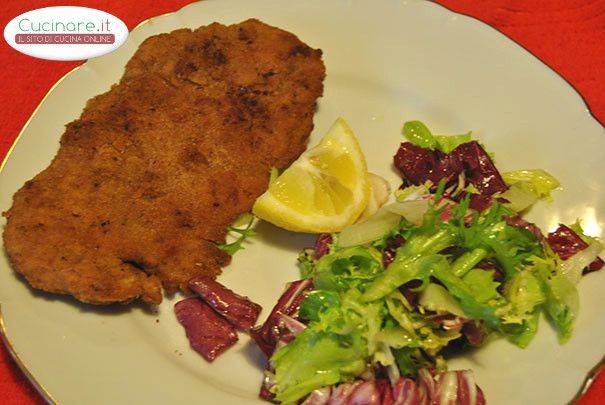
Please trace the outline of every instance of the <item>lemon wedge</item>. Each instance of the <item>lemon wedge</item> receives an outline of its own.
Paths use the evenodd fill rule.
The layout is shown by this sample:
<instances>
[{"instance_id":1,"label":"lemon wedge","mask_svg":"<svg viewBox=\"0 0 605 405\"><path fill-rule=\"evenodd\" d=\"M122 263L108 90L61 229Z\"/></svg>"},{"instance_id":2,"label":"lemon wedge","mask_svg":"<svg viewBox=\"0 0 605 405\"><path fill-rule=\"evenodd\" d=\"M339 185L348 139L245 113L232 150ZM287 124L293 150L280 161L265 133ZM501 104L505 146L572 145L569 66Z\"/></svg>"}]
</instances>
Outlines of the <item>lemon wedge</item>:
<instances>
[{"instance_id":1,"label":"lemon wedge","mask_svg":"<svg viewBox=\"0 0 605 405\"><path fill-rule=\"evenodd\" d=\"M257 199L253 207L253 213L258 217L290 231L317 233L326 232L336 232L355 222L367 205L371 192L371 188L365 159L354 133L342 118L338 118L318 145L306 151L287 169L271 183L267 191Z\"/></svg>"}]
</instances>

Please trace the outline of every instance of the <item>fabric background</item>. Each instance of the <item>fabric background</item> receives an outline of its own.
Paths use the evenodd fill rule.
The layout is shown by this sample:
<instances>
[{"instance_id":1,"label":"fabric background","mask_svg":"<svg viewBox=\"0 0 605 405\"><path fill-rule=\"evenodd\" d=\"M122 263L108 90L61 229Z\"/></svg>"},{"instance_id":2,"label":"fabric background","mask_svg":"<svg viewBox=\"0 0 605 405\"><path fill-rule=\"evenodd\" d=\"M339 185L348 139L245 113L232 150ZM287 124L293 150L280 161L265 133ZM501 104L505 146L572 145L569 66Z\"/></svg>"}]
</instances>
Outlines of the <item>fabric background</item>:
<instances>
[{"instance_id":1,"label":"fabric background","mask_svg":"<svg viewBox=\"0 0 605 405\"><path fill-rule=\"evenodd\" d=\"M605 123L605 0L440 0L439 3L454 11L474 17L494 27L531 52L567 80L584 98L593 114L601 123ZM0 160L4 157L21 128L50 87L66 73L82 62L59 62L36 59L20 54L8 46L4 40L0 40L0 140ZM130 29L147 18L176 10L192 1L188 0L139 0L135 1L113 0L5 0L0 3L0 26L4 27L13 17L30 10L43 7L59 5L76 5L97 8L114 14L125 22ZM43 402L0 344L0 404L37 404ZM605 372L600 377L581 401L582 405L605 405Z\"/></svg>"}]
</instances>

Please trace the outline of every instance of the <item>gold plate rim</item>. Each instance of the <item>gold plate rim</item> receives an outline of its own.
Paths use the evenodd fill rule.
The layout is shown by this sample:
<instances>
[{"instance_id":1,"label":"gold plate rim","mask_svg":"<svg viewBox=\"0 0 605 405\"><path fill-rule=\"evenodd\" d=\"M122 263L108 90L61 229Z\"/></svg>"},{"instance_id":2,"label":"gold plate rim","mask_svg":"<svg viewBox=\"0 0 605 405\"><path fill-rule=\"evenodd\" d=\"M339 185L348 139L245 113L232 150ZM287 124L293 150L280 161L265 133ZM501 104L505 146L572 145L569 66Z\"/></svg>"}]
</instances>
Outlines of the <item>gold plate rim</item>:
<instances>
[{"instance_id":1,"label":"gold plate rim","mask_svg":"<svg viewBox=\"0 0 605 405\"><path fill-rule=\"evenodd\" d=\"M0 338L11 357L29 381L43 398L47 402L51 404L58 404L48 390L36 379L18 353L9 339L1 305L0 303ZM13 142L0 162L0 174L3 170L7 162L32 120L51 93L66 79L71 75L83 67L88 62L86 61L81 64L73 68L56 81L48 90L34 109L15 138ZM598 372L605 364L605 356L588 374L579 390L568 404L574 404L586 393L595 379ZM129 35L141 27L151 22L155 19L172 15L193 4L202 2L204 0L197 0L186 4L174 11L161 14L143 20L139 23L131 30ZM549 68L565 81L580 97L590 115L596 122L600 124L600 122L593 113L584 97L576 90L574 86L555 71ZM474 17L454 11L446 6L439 5L455 13L464 15L478 21L483 22ZM533 54L526 49L532 56ZM517 42L513 41L520 46Z\"/></svg>"}]
</instances>

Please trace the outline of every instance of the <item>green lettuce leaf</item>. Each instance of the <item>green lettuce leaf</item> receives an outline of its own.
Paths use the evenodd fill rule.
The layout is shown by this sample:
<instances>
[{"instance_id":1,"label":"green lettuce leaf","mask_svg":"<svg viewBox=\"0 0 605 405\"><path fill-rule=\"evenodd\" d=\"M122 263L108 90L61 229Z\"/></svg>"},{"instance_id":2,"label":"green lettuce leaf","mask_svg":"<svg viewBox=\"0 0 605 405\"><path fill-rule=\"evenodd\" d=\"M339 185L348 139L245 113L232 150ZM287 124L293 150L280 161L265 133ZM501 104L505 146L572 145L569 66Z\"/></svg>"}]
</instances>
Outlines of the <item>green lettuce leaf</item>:
<instances>
[{"instance_id":1,"label":"green lettuce leaf","mask_svg":"<svg viewBox=\"0 0 605 405\"><path fill-rule=\"evenodd\" d=\"M471 293L478 302L485 303L493 299L501 298L497 290L500 283L493 280L494 270L472 269L461 278L468 286Z\"/></svg>"},{"instance_id":2,"label":"green lettuce leaf","mask_svg":"<svg viewBox=\"0 0 605 405\"><path fill-rule=\"evenodd\" d=\"M586 235L584 229L582 228L581 221L580 219L577 219L575 223L570 225L569 224L569 228L573 230L583 241L589 245L594 242L599 242L598 238L593 237Z\"/></svg>"},{"instance_id":3,"label":"green lettuce leaf","mask_svg":"<svg viewBox=\"0 0 605 405\"><path fill-rule=\"evenodd\" d=\"M310 321L305 331L296 336L292 342L278 350L271 358L271 362L275 369L275 391L277 399L284 402L294 402L311 391L320 387L348 380L364 371L368 360L372 358L383 363L394 362L391 352L384 340L388 338L388 332L382 333L385 319L389 315L384 300L364 304L360 300L361 294L355 287L345 291L323 290L315 290L309 293L300 305L300 316Z\"/></svg>"},{"instance_id":4,"label":"green lettuce leaf","mask_svg":"<svg viewBox=\"0 0 605 405\"><path fill-rule=\"evenodd\" d=\"M538 329L538 324L540 311L537 309L531 313L519 324L504 325L503 330L509 341L522 348L527 347L536 334Z\"/></svg>"},{"instance_id":5,"label":"green lettuce leaf","mask_svg":"<svg viewBox=\"0 0 605 405\"><path fill-rule=\"evenodd\" d=\"M464 143L471 142L472 138L470 130L467 134L453 135L434 135L435 141L436 139L438 149L445 153L449 153L455 149L458 146Z\"/></svg>"},{"instance_id":6,"label":"green lettuce leaf","mask_svg":"<svg viewBox=\"0 0 605 405\"><path fill-rule=\"evenodd\" d=\"M479 247L464 253L457 258L452 264L451 270L456 276L461 277L474 268L481 261L488 256L488 251L484 248Z\"/></svg>"},{"instance_id":7,"label":"green lettuce leaf","mask_svg":"<svg viewBox=\"0 0 605 405\"><path fill-rule=\"evenodd\" d=\"M433 283L429 283L427 287L420 294L418 302L425 309L439 313L450 313L462 317L466 316L463 310L455 299L443 286Z\"/></svg>"},{"instance_id":8,"label":"green lettuce leaf","mask_svg":"<svg viewBox=\"0 0 605 405\"><path fill-rule=\"evenodd\" d=\"M563 275L557 275L549 279L543 280L543 287L546 299L544 306L547 314L557 330L560 343L565 343L571 336L575 320L577 316L579 308L579 297L577 287Z\"/></svg>"},{"instance_id":9,"label":"green lettuce leaf","mask_svg":"<svg viewBox=\"0 0 605 405\"><path fill-rule=\"evenodd\" d=\"M378 332L375 336L376 341L387 345L392 348L413 347L421 347L420 341L415 334L411 334L407 331L399 326L390 326L392 327L387 327Z\"/></svg>"},{"instance_id":10,"label":"green lettuce leaf","mask_svg":"<svg viewBox=\"0 0 605 405\"><path fill-rule=\"evenodd\" d=\"M416 335L416 329L415 320L411 312L412 308L404 296L397 290L394 291L385 298L389 314L410 336L415 337Z\"/></svg>"},{"instance_id":11,"label":"green lettuce leaf","mask_svg":"<svg viewBox=\"0 0 605 405\"><path fill-rule=\"evenodd\" d=\"M520 182L510 185L506 191L500 194L500 196L509 202L503 204L515 212L520 212L525 210L531 206L539 200L539 197L531 186L531 184L526 182Z\"/></svg>"},{"instance_id":12,"label":"green lettuce leaf","mask_svg":"<svg viewBox=\"0 0 605 405\"><path fill-rule=\"evenodd\" d=\"M314 249L303 249L299 254L297 259L300 272L302 278L307 279L312 277L314 271L315 263L315 254Z\"/></svg>"},{"instance_id":13,"label":"green lettuce leaf","mask_svg":"<svg viewBox=\"0 0 605 405\"><path fill-rule=\"evenodd\" d=\"M313 279L317 289L340 291L345 291L353 287L359 288L364 284L373 280L382 270L382 266L380 253L370 248L357 246L343 249L333 253L328 254L322 257L317 261Z\"/></svg>"},{"instance_id":14,"label":"green lettuce leaf","mask_svg":"<svg viewBox=\"0 0 605 405\"><path fill-rule=\"evenodd\" d=\"M492 305L479 301L475 295L476 291L479 287L473 287L462 279L454 275L448 267L436 267L433 272L433 276L443 283L448 290L458 301L462 309L469 318L479 320L483 320L490 326L494 328L498 327L500 323L500 319L496 313L499 305Z\"/></svg>"},{"instance_id":15,"label":"green lettuce leaf","mask_svg":"<svg viewBox=\"0 0 605 405\"><path fill-rule=\"evenodd\" d=\"M431 368L435 367L439 372L445 371L445 363L441 357L438 357L434 359L429 359L420 349L409 347L404 347L400 349L394 349L392 352L398 367L402 376L410 377L413 378L417 376L418 371L422 368Z\"/></svg>"},{"instance_id":16,"label":"green lettuce leaf","mask_svg":"<svg viewBox=\"0 0 605 405\"><path fill-rule=\"evenodd\" d=\"M535 169L531 170L520 170L501 173L504 180L508 185L512 185L521 183L523 188L533 193L538 198L543 199L547 199L551 197L551 192L560 186L559 181L553 176L544 170L540 169Z\"/></svg>"},{"instance_id":17,"label":"green lettuce leaf","mask_svg":"<svg viewBox=\"0 0 605 405\"><path fill-rule=\"evenodd\" d=\"M345 337L323 332L317 332L311 329L307 328L290 343L277 350L270 360L275 369L275 385L273 389L278 401L286 403L292 403L303 397L312 391L327 385L331 385L357 376L365 370L366 366L365 358L368 354L364 343L359 333L352 333Z\"/></svg>"},{"instance_id":18,"label":"green lettuce leaf","mask_svg":"<svg viewBox=\"0 0 605 405\"><path fill-rule=\"evenodd\" d=\"M509 202L504 205L516 212L520 212L528 208L540 199L551 200L551 192L560 186L558 180L544 170L538 169L533 170L522 170L507 172L502 174L503 180L509 185L509 189L499 195Z\"/></svg>"},{"instance_id":19,"label":"green lettuce leaf","mask_svg":"<svg viewBox=\"0 0 605 405\"><path fill-rule=\"evenodd\" d=\"M403 245L397 249L394 261L372 282L366 288L362 299L366 302L382 298L390 293L400 286L411 280L419 279L426 283L433 267L447 265L446 257L436 254L454 243L456 236L453 229L438 229L438 225L442 223L438 219L438 211L430 207L425 216L425 223L414 231Z\"/></svg>"},{"instance_id":20,"label":"green lettuce leaf","mask_svg":"<svg viewBox=\"0 0 605 405\"><path fill-rule=\"evenodd\" d=\"M540 283L538 279L531 271L526 270L518 273L506 282L504 289L504 295L507 299L514 307L514 313L521 318L525 318L532 315L536 306L538 306L546 300Z\"/></svg>"},{"instance_id":21,"label":"green lettuce leaf","mask_svg":"<svg viewBox=\"0 0 605 405\"><path fill-rule=\"evenodd\" d=\"M544 254L542 245L532 233L526 230L508 225L502 218L506 215L511 215L511 211L499 204L495 204L483 214L474 213L471 223L466 227L463 222L457 225L460 236L459 246L469 249L483 248L488 250L489 256L493 256L502 267L508 277L512 276L526 261L531 256ZM455 265L454 270L459 273Z\"/></svg>"},{"instance_id":22,"label":"green lettuce leaf","mask_svg":"<svg viewBox=\"0 0 605 405\"><path fill-rule=\"evenodd\" d=\"M303 319L320 322L321 316L333 308L340 308L341 301L339 294L333 291L319 290L313 290L307 294L306 298L301 302L299 310L299 316Z\"/></svg>"},{"instance_id":23,"label":"green lettuce leaf","mask_svg":"<svg viewBox=\"0 0 605 405\"><path fill-rule=\"evenodd\" d=\"M509 311L503 315L504 324L502 326L503 331L511 342L523 348L527 347L537 332L541 305L546 300L541 283L529 268L520 272L506 282L504 289L504 295L510 304Z\"/></svg>"},{"instance_id":24,"label":"green lettuce leaf","mask_svg":"<svg viewBox=\"0 0 605 405\"><path fill-rule=\"evenodd\" d=\"M431 356L435 356L451 341L461 337L460 331L454 330L444 331L428 326L419 329L420 345L423 350Z\"/></svg>"},{"instance_id":25,"label":"green lettuce leaf","mask_svg":"<svg viewBox=\"0 0 605 405\"><path fill-rule=\"evenodd\" d=\"M447 262L444 256L436 254L430 254L420 257L414 257L410 259L404 259L399 254L385 272L380 275L377 279L368 286L362 297L363 302L369 302L380 299L389 294L400 286L412 280L422 280L423 284L427 282L434 269L438 267L448 266Z\"/></svg>"},{"instance_id":26,"label":"green lettuce leaf","mask_svg":"<svg viewBox=\"0 0 605 405\"><path fill-rule=\"evenodd\" d=\"M419 121L408 121L404 123L402 131L405 137L412 143L423 148L434 149L439 145L429 129L427 128L425 124Z\"/></svg>"},{"instance_id":27,"label":"green lettuce leaf","mask_svg":"<svg viewBox=\"0 0 605 405\"><path fill-rule=\"evenodd\" d=\"M407 140L416 145L424 148L433 149L438 149L445 153L449 153L461 144L472 141L471 132L465 134L455 135L433 135L426 125L419 121L409 121L404 123L402 131Z\"/></svg>"}]
</instances>

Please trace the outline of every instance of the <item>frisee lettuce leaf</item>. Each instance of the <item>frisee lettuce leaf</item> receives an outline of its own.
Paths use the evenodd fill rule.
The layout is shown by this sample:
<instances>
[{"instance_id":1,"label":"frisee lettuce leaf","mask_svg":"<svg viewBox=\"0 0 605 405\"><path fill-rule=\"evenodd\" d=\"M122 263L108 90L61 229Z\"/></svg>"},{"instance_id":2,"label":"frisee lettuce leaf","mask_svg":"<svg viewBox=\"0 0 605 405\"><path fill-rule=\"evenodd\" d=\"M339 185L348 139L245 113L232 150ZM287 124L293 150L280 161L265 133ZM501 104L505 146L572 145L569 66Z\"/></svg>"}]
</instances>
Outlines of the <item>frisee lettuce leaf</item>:
<instances>
[{"instance_id":1,"label":"frisee lettuce leaf","mask_svg":"<svg viewBox=\"0 0 605 405\"><path fill-rule=\"evenodd\" d=\"M380 253L371 248L357 246L355 247L346 248L324 256L317 261L315 270L313 277L316 288L321 289L339 291L344 291L352 287L360 287L376 278L382 268L381 258Z\"/></svg>"},{"instance_id":2,"label":"frisee lettuce leaf","mask_svg":"<svg viewBox=\"0 0 605 405\"><path fill-rule=\"evenodd\" d=\"M251 229L254 222L255 216L249 213L247 213L240 216L232 225L228 226L228 232L239 235L235 241L231 243L218 244L217 247L232 256L237 252L244 249L243 243L247 237L256 236L255 230Z\"/></svg>"},{"instance_id":3,"label":"frisee lettuce leaf","mask_svg":"<svg viewBox=\"0 0 605 405\"><path fill-rule=\"evenodd\" d=\"M476 300L483 303L486 303L491 300L500 298L500 295L496 288L501 284L493 280L494 275L494 270L472 269L461 278L469 287Z\"/></svg>"}]
</instances>

